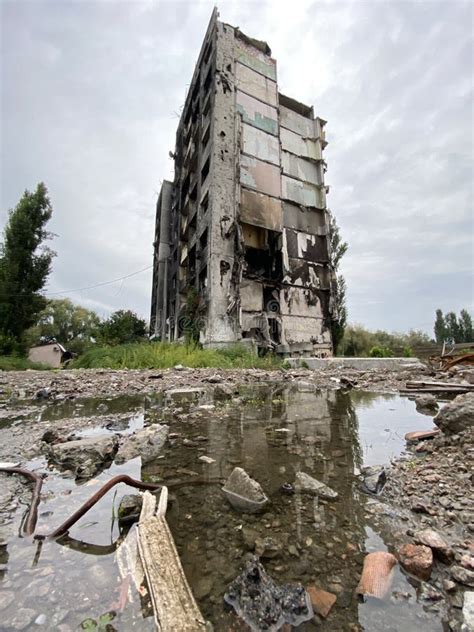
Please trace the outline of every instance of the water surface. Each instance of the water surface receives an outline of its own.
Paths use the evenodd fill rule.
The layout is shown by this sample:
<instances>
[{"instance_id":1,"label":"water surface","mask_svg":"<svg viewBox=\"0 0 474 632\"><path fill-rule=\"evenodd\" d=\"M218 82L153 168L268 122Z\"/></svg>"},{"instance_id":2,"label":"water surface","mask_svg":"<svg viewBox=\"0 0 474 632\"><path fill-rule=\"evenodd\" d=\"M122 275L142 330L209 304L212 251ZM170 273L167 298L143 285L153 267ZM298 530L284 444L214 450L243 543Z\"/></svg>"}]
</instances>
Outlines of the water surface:
<instances>
[{"instance_id":1,"label":"water surface","mask_svg":"<svg viewBox=\"0 0 474 632\"><path fill-rule=\"evenodd\" d=\"M328 619L317 624L319 630L363 630L370 632L409 630L432 632L443 629L438 607L417 597L418 590L398 568L387 600L360 603L354 594L366 552L391 549L403 525L394 509L361 492L358 474L363 465L385 463L403 451L406 431L433 427L431 419L416 412L413 402L403 397L355 391L315 391L276 384L271 386L242 388L239 403L224 405L217 401L215 409L198 408L212 402L210 393L191 405L172 404L161 397L135 396L45 405L22 419L25 425L35 419L60 421L64 417L95 417L83 434L91 436L108 431L126 433L150 423L169 423L171 438L158 461L142 468L139 458L122 465L113 465L94 479L79 485L40 458L28 464L32 470L49 472L44 485L37 532L47 532L56 527L103 483L120 472L170 485L171 502L167 517L187 576L203 613L219 631L244 629L223 604L223 595L229 583L238 575L257 538L272 537L275 547L262 560L268 572L279 582L302 582L305 586L316 585L337 595L337 601ZM3 629L22 629L75 630L88 617L96 620L107 612L114 612L112 624L116 630L153 630L149 602L132 590L124 607L127 589L120 577L117 548L125 534L120 528L116 513L122 495L135 492L122 484L110 492L60 542L46 541L39 543L18 536L19 525L30 496L28 485L1 475L2 492L11 512L0 503L0 604ZM227 503L216 481L224 480L237 465L259 481L271 501L264 513L256 516L236 513ZM326 483L340 494L336 502L327 502L299 494L283 495L281 485L294 482L297 471L303 471ZM215 460L211 465L198 460L203 454ZM119 426L109 423L112 415L120 416ZM317 629L312 621L297 629Z\"/></svg>"}]
</instances>

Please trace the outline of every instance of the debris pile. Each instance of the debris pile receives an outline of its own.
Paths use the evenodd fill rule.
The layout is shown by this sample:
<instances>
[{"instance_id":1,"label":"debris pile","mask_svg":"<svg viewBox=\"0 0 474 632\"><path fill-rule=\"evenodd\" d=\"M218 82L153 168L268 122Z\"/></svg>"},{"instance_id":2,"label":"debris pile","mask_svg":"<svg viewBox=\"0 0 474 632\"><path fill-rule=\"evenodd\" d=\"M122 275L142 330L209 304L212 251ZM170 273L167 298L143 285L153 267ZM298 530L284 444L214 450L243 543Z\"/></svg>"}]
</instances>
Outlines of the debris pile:
<instances>
[{"instance_id":1,"label":"debris pile","mask_svg":"<svg viewBox=\"0 0 474 632\"><path fill-rule=\"evenodd\" d=\"M304 587L300 584L291 585L287 584L278 585L266 572L258 559L254 558L249 561L241 574L229 586L224 596L225 602L234 608L236 612L254 632L277 632L286 623L295 627L312 618L314 614L309 596Z\"/></svg>"}]
</instances>

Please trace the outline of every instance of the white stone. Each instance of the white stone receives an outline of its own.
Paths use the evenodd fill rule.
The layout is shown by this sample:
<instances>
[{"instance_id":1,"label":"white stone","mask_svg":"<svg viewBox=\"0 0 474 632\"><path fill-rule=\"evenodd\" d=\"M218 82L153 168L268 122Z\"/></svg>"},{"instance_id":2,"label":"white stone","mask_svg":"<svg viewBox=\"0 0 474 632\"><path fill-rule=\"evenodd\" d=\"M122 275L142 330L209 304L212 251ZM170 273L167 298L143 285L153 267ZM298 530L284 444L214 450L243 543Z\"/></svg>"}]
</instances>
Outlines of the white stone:
<instances>
[{"instance_id":1,"label":"white stone","mask_svg":"<svg viewBox=\"0 0 474 632\"><path fill-rule=\"evenodd\" d=\"M462 612L464 620L464 624L466 627L466 632L474 632L474 591L466 591L464 594L464 600Z\"/></svg>"}]
</instances>

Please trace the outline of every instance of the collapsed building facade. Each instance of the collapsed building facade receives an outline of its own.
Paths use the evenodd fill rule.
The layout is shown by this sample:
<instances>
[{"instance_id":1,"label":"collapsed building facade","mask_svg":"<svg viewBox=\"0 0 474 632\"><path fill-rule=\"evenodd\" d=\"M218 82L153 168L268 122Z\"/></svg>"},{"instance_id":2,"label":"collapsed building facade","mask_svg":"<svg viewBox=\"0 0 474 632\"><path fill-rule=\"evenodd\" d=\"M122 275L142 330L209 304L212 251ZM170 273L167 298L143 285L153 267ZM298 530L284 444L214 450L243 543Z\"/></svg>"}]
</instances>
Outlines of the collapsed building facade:
<instances>
[{"instance_id":1,"label":"collapsed building facade","mask_svg":"<svg viewBox=\"0 0 474 632\"><path fill-rule=\"evenodd\" d=\"M151 333L161 340L176 340L190 332L208 348L243 341L286 355L332 355L330 327L334 276L329 263L328 217L324 176L325 121L314 116L312 108L278 92L277 67L267 43L247 37L240 30L220 21L214 9L183 109L176 137L174 182L164 181L157 202L151 318Z\"/></svg>"}]
</instances>

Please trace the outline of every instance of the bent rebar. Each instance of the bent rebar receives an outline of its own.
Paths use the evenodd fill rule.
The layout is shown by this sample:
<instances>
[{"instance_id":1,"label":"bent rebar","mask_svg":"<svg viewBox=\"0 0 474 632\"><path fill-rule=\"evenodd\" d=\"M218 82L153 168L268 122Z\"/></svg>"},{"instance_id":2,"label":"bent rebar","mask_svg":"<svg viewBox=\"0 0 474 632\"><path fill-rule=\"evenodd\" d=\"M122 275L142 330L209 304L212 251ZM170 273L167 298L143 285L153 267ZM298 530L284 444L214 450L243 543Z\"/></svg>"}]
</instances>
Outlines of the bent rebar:
<instances>
[{"instance_id":1,"label":"bent rebar","mask_svg":"<svg viewBox=\"0 0 474 632\"><path fill-rule=\"evenodd\" d=\"M57 538L67 533L70 528L113 487L119 483L124 483L135 488L145 490L156 490L161 488L161 484L147 483L134 479L127 475L119 475L112 478L106 483L95 493L77 510L65 521L62 524L49 534L36 534L34 539Z\"/></svg>"},{"instance_id":2,"label":"bent rebar","mask_svg":"<svg viewBox=\"0 0 474 632\"><path fill-rule=\"evenodd\" d=\"M22 526L22 530L25 535L33 535L36 527L38 512L38 508L43 481L42 477L29 470L18 467L0 467L0 472L12 474L19 474L31 480L35 483L30 508L27 515L27 518Z\"/></svg>"}]
</instances>

